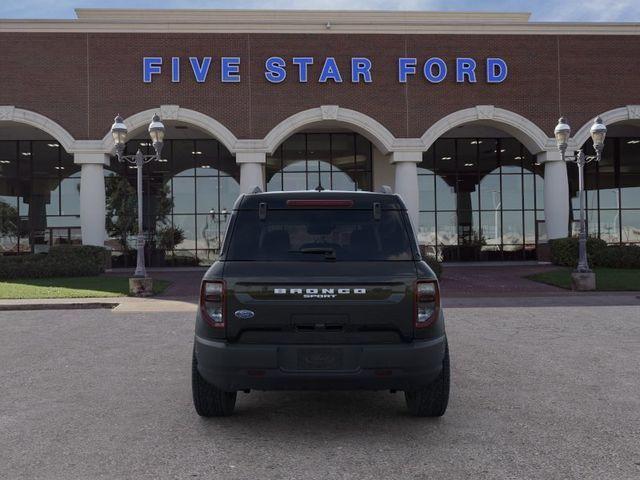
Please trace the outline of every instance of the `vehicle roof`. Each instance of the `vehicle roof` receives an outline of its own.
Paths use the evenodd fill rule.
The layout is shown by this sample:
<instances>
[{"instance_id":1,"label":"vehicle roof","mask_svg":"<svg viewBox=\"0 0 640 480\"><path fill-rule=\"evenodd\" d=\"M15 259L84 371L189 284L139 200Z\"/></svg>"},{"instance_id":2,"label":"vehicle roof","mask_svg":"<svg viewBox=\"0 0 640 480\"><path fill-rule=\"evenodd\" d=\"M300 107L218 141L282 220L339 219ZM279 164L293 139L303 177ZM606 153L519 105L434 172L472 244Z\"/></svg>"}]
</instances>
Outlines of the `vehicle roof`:
<instances>
[{"instance_id":1,"label":"vehicle roof","mask_svg":"<svg viewBox=\"0 0 640 480\"><path fill-rule=\"evenodd\" d=\"M242 195L233 209L258 209L260 203L266 203L268 208L287 208L287 201L292 199L315 200L340 200L344 199L354 201L352 209L368 209L373 208L373 203L380 203L382 208L391 209L406 209L402 201L398 195L378 192L350 191L325 190L320 192L316 191L285 191L253 193Z\"/></svg>"}]
</instances>

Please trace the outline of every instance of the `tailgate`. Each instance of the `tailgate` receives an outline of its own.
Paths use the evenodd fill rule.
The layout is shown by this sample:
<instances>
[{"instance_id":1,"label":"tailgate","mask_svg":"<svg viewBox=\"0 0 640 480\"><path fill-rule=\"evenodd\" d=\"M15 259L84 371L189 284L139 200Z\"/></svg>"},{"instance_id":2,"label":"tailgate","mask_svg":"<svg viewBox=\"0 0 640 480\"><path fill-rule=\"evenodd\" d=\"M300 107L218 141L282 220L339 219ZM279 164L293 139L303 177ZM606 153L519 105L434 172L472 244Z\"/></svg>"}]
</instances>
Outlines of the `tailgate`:
<instances>
[{"instance_id":1,"label":"tailgate","mask_svg":"<svg viewBox=\"0 0 640 480\"><path fill-rule=\"evenodd\" d=\"M416 276L413 262L343 262L330 264L317 262L290 262L286 265L267 262L229 262L225 265L227 337L230 341L253 343L300 343L304 344L395 343L411 340L413 335L414 309L413 288Z\"/></svg>"}]
</instances>

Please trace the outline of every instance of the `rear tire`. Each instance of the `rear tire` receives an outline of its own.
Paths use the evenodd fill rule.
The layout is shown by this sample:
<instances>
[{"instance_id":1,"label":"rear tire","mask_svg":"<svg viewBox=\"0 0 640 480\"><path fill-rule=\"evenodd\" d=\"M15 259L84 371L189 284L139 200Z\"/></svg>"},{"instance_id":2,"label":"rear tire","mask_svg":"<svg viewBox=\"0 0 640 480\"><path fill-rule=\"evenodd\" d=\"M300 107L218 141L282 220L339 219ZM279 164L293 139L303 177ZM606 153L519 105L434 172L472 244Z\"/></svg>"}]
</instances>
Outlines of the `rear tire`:
<instances>
[{"instance_id":1,"label":"rear tire","mask_svg":"<svg viewBox=\"0 0 640 480\"><path fill-rule=\"evenodd\" d=\"M445 353L441 371L437 378L427 386L419 390L413 391L405 391L405 398L408 410L412 415L422 417L438 417L444 415L447 408L450 388L450 362L448 344L445 344Z\"/></svg>"},{"instance_id":2,"label":"rear tire","mask_svg":"<svg viewBox=\"0 0 640 480\"><path fill-rule=\"evenodd\" d=\"M237 392L226 392L219 389L205 380L198 371L197 366L197 362L194 351L192 362L192 385L193 401L195 409L198 415L204 417L215 417L230 416L233 412L235 407Z\"/></svg>"}]
</instances>

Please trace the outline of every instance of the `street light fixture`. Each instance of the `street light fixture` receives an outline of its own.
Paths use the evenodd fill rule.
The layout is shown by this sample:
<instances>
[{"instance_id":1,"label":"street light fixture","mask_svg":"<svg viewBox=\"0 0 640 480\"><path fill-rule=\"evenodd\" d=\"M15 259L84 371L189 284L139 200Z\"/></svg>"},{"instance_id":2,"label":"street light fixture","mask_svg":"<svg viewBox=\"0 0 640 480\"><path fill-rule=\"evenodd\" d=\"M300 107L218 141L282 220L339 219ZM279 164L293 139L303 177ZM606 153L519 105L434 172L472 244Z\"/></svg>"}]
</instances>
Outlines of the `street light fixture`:
<instances>
[{"instance_id":1,"label":"street light fixture","mask_svg":"<svg viewBox=\"0 0 640 480\"><path fill-rule=\"evenodd\" d=\"M577 267L574 274L587 274L591 276L591 285L588 289L595 289L595 274L589 269L586 247L587 238L585 213L584 169L585 165L593 161L600 162L607 129L599 115L591 126L590 131L594 149L597 155L593 156L585 155L582 149L571 155L566 155L571 129L566 119L562 116L554 130L557 146L561 153L563 161L575 162L578 168L579 186L580 214L579 253L579 259Z\"/></svg>"},{"instance_id":2,"label":"street light fixture","mask_svg":"<svg viewBox=\"0 0 640 480\"><path fill-rule=\"evenodd\" d=\"M159 116L155 113L148 128L149 134L152 141L155 153L151 155L144 155L139 148L135 155L125 155L124 153L128 130L121 115L116 116L113 124L111 130L115 145L116 155L119 161L131 163L137 170L137 196L138 232L136 245L137 249L137 264L134 277L139 278L147 278L145 263L144 250L145 240L143 230L143 208L142 185L142 168L145 163L156 160L160 161L165 132L165 128Z\"/></svg>"}]
</instances>

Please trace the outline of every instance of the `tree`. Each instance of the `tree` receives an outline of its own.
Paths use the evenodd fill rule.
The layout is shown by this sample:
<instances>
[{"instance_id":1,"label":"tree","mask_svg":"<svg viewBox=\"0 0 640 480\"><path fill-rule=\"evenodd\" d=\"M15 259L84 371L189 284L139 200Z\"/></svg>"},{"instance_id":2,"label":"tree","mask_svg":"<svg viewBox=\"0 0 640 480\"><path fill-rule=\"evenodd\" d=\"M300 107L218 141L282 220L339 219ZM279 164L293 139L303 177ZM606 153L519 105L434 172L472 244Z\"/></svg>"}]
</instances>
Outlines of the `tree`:
<instances>
[{"instance_id":1,"label":"tree","mask_svg":"<svg viewBox=\"0 0 640 480\"><path fill-rule=\"evenodd\" d=\"M18 217L19 217L17 209L6 202L0 201L0 236L15 237L18 235Z\"/></svg>"},{"instance_id":2,"label":"tree","mask_svg":"<svg viewBox=\"0 0 640 480\"><path fill-rule=\"evenodd\" d=\"M127 240L130 236L138 234L137 221L137 192L124 176L113 176L106 179L106 229L111 236L117 238L124 251L130 249ZM173 207L173 201L167 185L162 185L153 197L153 206L146 216L152 219L151 230L159 223L165 223Z\"/></svg>"}]
</instances>

